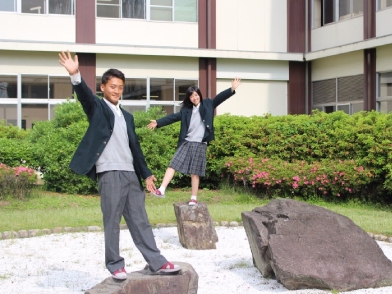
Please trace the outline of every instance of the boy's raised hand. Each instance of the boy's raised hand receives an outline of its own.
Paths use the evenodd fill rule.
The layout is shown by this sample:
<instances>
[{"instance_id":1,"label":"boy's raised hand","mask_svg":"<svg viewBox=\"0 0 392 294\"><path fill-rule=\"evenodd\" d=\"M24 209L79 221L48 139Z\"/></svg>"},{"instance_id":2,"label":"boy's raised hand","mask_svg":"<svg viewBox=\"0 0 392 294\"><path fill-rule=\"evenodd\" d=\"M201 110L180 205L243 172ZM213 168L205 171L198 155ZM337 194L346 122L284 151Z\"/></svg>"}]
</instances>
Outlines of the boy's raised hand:
<instances>
[{"instance_id":1,"label":"boy's raised hand","mask_svg":"<svg viewBox=\"0 0 392 294\"><path fill-rule=\"evenodd\" d=\"M232 83L231 90L233 93L240 84L241 86L241 79L240 79L236 77L236 78L233 79L231 83Z\"/></svg>"},{"instance_id":2,"label":"boy's raised hand","mask_svg":"<svg viewBox=\"0 0 392 294\"><path fill-rule=\"evenodd\" d=\"M71 76L72 75L77 74L79 70L79 64L77 55L74 56L74 59L72 59L72 57L68 49L67 52L62 51L62 52L58 54L60 59L59 62L61 65L65 67L65 68Z\"/></svg>"}]
</instances>

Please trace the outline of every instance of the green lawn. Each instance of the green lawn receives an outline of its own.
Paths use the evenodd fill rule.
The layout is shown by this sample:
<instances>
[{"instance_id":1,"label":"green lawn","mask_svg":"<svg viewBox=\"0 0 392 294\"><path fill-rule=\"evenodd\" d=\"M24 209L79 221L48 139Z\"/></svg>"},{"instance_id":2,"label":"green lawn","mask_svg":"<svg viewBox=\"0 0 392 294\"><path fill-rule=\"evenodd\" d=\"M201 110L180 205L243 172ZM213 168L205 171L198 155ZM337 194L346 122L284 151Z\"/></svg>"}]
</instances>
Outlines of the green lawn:
<instances>
[{"instance_id":1,"label":"green lawn","mask_svg":"<svg viewBox=\"0 0 392 294\"><path fill-rule=\"evenodd\" d=\"M102 226L102 218L99 197L95 196L65 195L36 190L30 198L23 201L11 200L0 201L0 232L12 230L16 231L21 230L61 227L77 227L94 225ZM256 207L267 204L270 200L260 199L251 194L228 188L220 190L203 190L199 192L198 200L207 203L209 211L214 221L241 221L241 212L249 211ZM312 204L324 207L348 217L361 227L368 232L392 236L392 208L354 203L328 203L317 199ZM152 225L159 223L175 223L176 221L173 207L173 203L180 202L185 202L189 200L190 190L168 190L166 198L157 198L147 193L146 200L146 207L149 218Z\"/></svg>"}]
</instances>

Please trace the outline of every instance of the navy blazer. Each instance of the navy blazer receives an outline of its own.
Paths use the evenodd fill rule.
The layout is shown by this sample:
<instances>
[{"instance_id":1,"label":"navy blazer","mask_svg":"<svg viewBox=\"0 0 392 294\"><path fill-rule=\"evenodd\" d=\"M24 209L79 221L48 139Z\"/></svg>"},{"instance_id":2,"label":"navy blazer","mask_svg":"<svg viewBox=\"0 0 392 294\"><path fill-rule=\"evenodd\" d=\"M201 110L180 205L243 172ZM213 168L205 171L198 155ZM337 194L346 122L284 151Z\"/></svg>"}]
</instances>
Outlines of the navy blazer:
<instances>
[{"instance_id":1,"label":"navy blazer","mask_svg":"<svg viewBox=\"0 0 392 294\"><path fill-rule=\"evenodd\" d=\"M204 99L200 102L199 112L202 120L205 126L205 132L202 141L208 143L214 139L214 128L213 124L214 118L214 110L216 107L235 94L235 90L233 93L230 88L221 92L213 99L208 98ZM192 114L192 108L182 107L180 111L176 113L168 115L162 118L157 120L157 128L165 126L175 122L181 121L180 133L178 141L177 148L184 142L188 131Z\"/></svg>"},{"instance_id":2,"label":"navy blazer","mask_svg":"<svg viewBox=\"0 0 392 294\"><path fill-rule=\"evenodd\" d=\"M72 86L87 116L89 122L89 126L74 155L70 164L70 168L78 174L86 175L95 180L97 177L95 164L111 137L114 125L115 118L112 110L103 99L100 99L94 95L82 78L81 84ZM133 156L133 163L135 171L139 179L140 184L142 185L142 178L145 179L153 174L148 168L136 134L133 115L129 113L121 108L123 114L126 122L129 141L129 146Z\"/></svg>"}]
</instances>

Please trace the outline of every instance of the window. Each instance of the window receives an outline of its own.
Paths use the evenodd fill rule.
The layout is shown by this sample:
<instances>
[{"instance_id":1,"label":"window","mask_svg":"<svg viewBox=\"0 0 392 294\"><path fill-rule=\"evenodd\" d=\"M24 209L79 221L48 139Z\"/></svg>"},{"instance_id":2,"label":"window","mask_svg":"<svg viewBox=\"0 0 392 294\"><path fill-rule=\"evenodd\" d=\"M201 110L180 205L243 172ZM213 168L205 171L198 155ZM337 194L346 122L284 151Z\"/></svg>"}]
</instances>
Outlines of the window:
<instances>
[{"instance_id":1,"label":"window","mask_svg":"<svg viewBox=\"0 0 392 294\"><path fill-rule=\"evenodd\" d=\"M68 77L60 77L50 76L49 79L49 98L58 99L74 98L73 97L73 90L72 85L70 82L70 78Z\"/></svg>"},{"instance_id":2,"label":"window","mask_svg":"<svg viewBox=\"0 0 392 294\"><path fill-rule=\"evenodd\" d=\"M336 111L343 111L349 114L352 114L363 110L363 74L353 76L343 77L313 82L312 87L313 109L318 109L327 113L330 113Z\"/></svg>"},{"instance_id":3,"label":"window","mask_svg":"<svg viewBox=\"0 0 392 294\"><path fill-rule=\"evenodd\" d=\"M392 72L387 72L385 73L379 73L378 76L378 92L377 103L378 109L379 111L388 113L388 112L392 111Z\"/></svg>"},{"instance_id":4,"label":"window","mask_svg":"<svg viewBox=\"0 0 392 294\"><path fill-rule=\"evenodd\" d=\"M161 106L169 114L175 112L185 97L186 92L189 87L198 85L198 80L187 80L168 78L151 78L147 79L139 78L126 78L121 102L122 107L131 113L140 110L145 110L150 106ZM96 95L103 97L102 93L100 89L101 78L96 78Z\"/></svg>"},{"instance_id":5,"label":"window","mask_svg":"<svg viewBox=\"0 0 392 294\"><path fill-rule=\"evenodd\" d=\"M97 0L97 17L116 18L124 18L143 19L159 21L174 21L197 22L197 0Z\"/></svg>"},{"instance_id":6,"label":"window","mask_svg":"<svg viewBox=\"0 0 392 294\"><path fill-rule=\"evenodd\" d=\"M150 0L150 19L153 20L168 21L172 21L173 17L172 15L173 13L172 0Z\"/></svg>"},{"instance_id":7,"label":"window","mask_svg":"<svg viewBox=\"0 0 392 294\"><path fill-rule=\"evenodd\" d=\"M378 0L377 3L378 10L380 10L390 7L392 7L392 0Z\"/></svg>"},{"instance_id":8,"label":"window","mask_svg":"<svg viewBox=\"0 0 392 294\"><path fill-rule=\"evenodd\" d=\"M339 0L339 20L349 19L350 18L364 14L363 13L363 0Z\"/></svg>"},{"instance_id":9,"label":"window","mask_svg":"<svg viewBox=\"0 0 392 294\"><path fill-rule=\"evenodd\" d=\"M15 76L4 75L0 75L0 99L5 98L17 98L17 77ZM0 102L1 104L1 99Z\"/></svg>"},{"instance_id":10,"label":"window","mask_svg":"<svg viewBox=\"0 0 392 294\"><path fill-rule=\"evenodd\" d=\"M197 22L197 0L179 0L181 1L176 0L175 3L174 13L175 19L173 20L177 21L192 22Z\"/></svg>"},{"instance_id":11,"label":"window","mask_svg":"<svg viewBox=\"0 0 392 294\"><path fill-rule=\"evenodd\" d=\"M36 99L47 99L48 97L48 89L49 91L48 82L48 78L49 77L45 76L25 75L27 76L22 76L22 98L25 99L35 98Z\"/></svg>"},{"instance_id":12,"label":"window","mask_svg":"<svg viewBox=\"0 0 392 294\"><path fill-rule=\"evenodd\" d=\"M128 18L145 19L145 0L97 0L97 17L118 18Z\"/></svg>"},{"instance_id":13,"label":"window","mask_svg":"<svg viewBox=\"0 0 392 294\"><path fill-rule=\"evenodd\" d=\"M59 14L74 15L74 0L21 0L21 13L40 14Z\"/></svg>"},{"instance_id":14,"label":"window","mask_svg":"<svg viewBox=\"0 0 392 294\"><path fill-rule=\"evenodd\" d=\"M326 24L331 23L335 21L335 10L336 12L335 4L335 0L323 0L323 24Z\"/></svg>"},{"instance_id":15,"label":"window","mask_svg":"<svg viewBox=\"0 0 392 294\"><path fill-rule=\"evenodd\" d=\"M97 17L99 17L120 18L121 14L121 11L120 0L97 0Z\"/></svg>"},{"instance_id":16,"label":"window","mask_svg":"<svg viewBox=\"0 0 392 294\"><path fill-rule=\"evenodd\" d=\"M15 104L1 104L1 99L0 102L0 120L4 120L6 124L13 124L11 125L17 126L17 105Z\"/></svg>"},{"instance_id":17,"label":"window","mask_svg":"<svg viewBox=\"0 0 392 294\"><path fill-rule=\"evenodd\" d=\"M16 0L1 0L0 3L0 11L16 12Z\"/></svg>"},{"instance_id":18,"label":"window","mask_svg":"<svg viewBox=\"0 0 392 294\"><path fill-rule=\"evenodd\" d=\"M122 3L122 17L125 18L145 19L145 0L123 0Z\"/></svg>"},{"instance_id":19,"label":"window","mask_svg":"<svg viewBox=\"0 0 392 294\"><path fill-rule=\"evenodd\" d=\"M363 0L313 0L313 27L316 28L331 23L343 20L352 18L358 16L363 15ZM389 1L391 0L384 0Z\"/></svg>"}]
</instances>

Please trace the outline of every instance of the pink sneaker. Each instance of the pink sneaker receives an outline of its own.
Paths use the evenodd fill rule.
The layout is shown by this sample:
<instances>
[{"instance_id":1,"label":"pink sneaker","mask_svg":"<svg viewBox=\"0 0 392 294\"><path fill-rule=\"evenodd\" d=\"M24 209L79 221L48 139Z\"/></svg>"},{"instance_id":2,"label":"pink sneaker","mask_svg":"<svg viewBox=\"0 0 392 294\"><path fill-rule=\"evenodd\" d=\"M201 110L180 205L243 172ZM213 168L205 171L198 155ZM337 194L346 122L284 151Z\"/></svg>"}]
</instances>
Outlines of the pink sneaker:
<instances>
[{"instance_id":1,"label":"pink sneaker","mask_svg":"<svg viewBox=\"0 0 392 294\"><path fill-rule=\"evenodd\" d=\"M190 200L188 205L190 206L194 206L197 205L198 202L196 201L198 200L192 199Z\"/></svg>"},{"instance_id":2,"label":"pink sneaker","mask_svg":"<svg viewBox=\"0 0 392 294\"><path fill-rule=\"evenodd\" d=\"M122 268L112 273L112 277L113 279L122 280L126 280L127 278L127 274L124 268Z\"/></svg>"},{"instance_id":3,"label":"pink sneaker","mask_svg":"<svg viewBox=\"0 0 392 294\"><path fill-rule=\"evenodd\" d=\"M181 268L179 265L173 264L169 262L168 262L162 266L157 272L158 273L171 273L178 272L182 269Z\"/></svg>"},{"instance_id":4,"label":"pink sneaker","mask_svg":"<svg viewBox=\"0 0 392 294\"><path fill-rule=\"evenodd\" d=\"M151 194L157 197L161 198L165 198L165 194L162 194L160 190L158 189L153 192L151 192Z\"/></svg>"}]
</instances>

